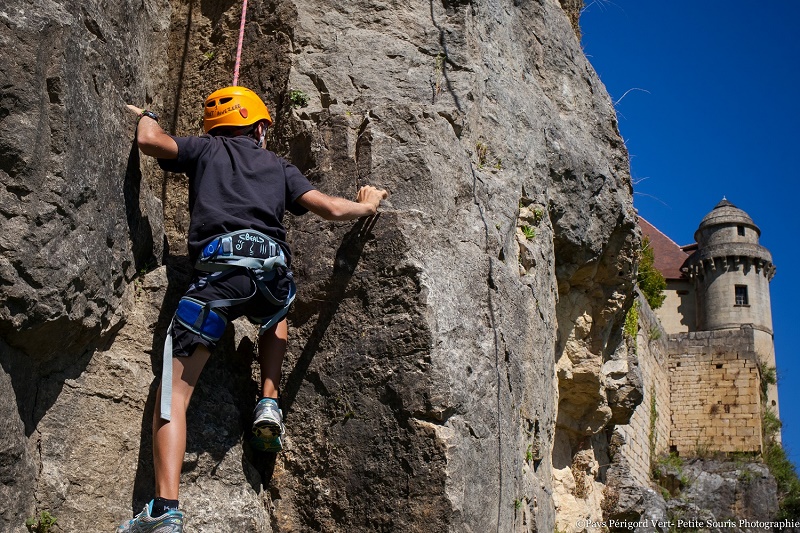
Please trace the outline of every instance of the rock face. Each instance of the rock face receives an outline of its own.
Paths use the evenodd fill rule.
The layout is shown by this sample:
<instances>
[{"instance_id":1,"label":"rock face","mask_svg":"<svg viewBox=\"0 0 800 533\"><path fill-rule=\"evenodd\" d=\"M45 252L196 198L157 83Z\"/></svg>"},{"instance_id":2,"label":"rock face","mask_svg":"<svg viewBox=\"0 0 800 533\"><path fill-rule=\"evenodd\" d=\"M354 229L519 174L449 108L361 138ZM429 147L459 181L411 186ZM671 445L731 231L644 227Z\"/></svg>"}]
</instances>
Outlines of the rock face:
<instances>
[{"instance_id":1,"label":"rock face","mask_svg":"<svg viewBox=\"0 0 800 533\"><path fill-rule=\"evenodd\" d=\"M101 6L99 2L86 1L69 10L54 2L7 2L0 14L3 24L0 69L5 80L0 97L0 161L2 234L0 268L3 297L0 307L0 335L10 343L39 358L51 358L65 352L81 353L109 323L128 279L147 264L158 260L162 247L160 207L142 190L137 158L130 143L130 121L120 106L135 95L152 92L166 66L153 64L150 55L156 51L149 46L166 28L168 10L154 2Z\"/></svg>"},{"instance_id":2,"label":"rock face","mask_svg":"<svg viewBox=\"0 0 800 533\"><path fill-rule=\"evenodd\" d=\"M681 521L683 529L699 529L713 533L731 531L739 533L764 531L763 523L775 520L778 515L777 485L775 479L763 463L743 461L702 459L694 458L683 464L657 464L661 494L650 488L621 486L629 476L621 475L618 467L609 477L609 485L620 487L620 496L615 509L609 513L609 519L639 525L634 529L638 533L647 533L661 531L655 524ZM618 528L622 531L629 528Z\"/></svg>"},{"instance_id":3,"label":"rock face","mask_svg":"<svg viewBox=\"0 0 800 533\"><path fill-rule=\"evenodd\" d=\"M314 1L302 3L271 1L249 5L241 82L264 96L275 120L269 147L293 160L323 192L351 197L363 183L386 187L392 195L379 217L354 223L329 223L310 216L288 219L300 294L289 317L290 335L282 392L288 431L287 450L276 458L254 454L242 440L257 390L250 371L254 340L252 327L239 323L212 358L193 400L181 498L193 531L272 531L553 531L558 513L578 504L600 514L604 429L629 417L636 397L637 377L624 378L628 355L620 329L630 301L636 234L627 159L608 96L583 55L568 18L558 2L389 4ZM150 422L164 333L190 269L184 254L186 180L167 178L130 148L134 121L122 112L125 101L161 110L165 129L195 135L203 96L230 83L240 6L232 3L157 2L105 4L84 0L70 12L50 1L30 6L14 0L3 11L1 68L14 83L0 92L0 177L3 183L2 360L3 413L10 416L2 445L20 460L0 462L4 495L15 503L1 516L8 531L23 531L18 518L48 509L66 530L86 530L86 510L102 501L97 529L110 529L151 497ZM291 90L306 93L307 106L292 105ZM162 230L170 243L160 268Z\"/></svg>"},{"instance_id":4,"label":"rock face","mask_svg":"<svg viewBox=\"0 0 800 533\"><path fill-rule=\"evenodd\" d=\"M0 425L0 443L2 447L0 454L0 500L3 504L3 509L0 515L0 523L5 531L13 525L21 526L32 511L32 501L36 472L33 455L29 450L25 435L25 428L17 409L15 394L10 377L5 370L9 347L4 343L0 343L0 349L3 356L3 368L0 368Z\"/></svg>"},{"instance_id":5,"label":"rock face","mask_svg":"<svg viewBox=\"0 0 800 533\"><path fill-rule=\"evenodd\" d=\"M684 467L684 474L689 481L689 487L684 490L685 498L689 503L706 509L720 521L732 516L743 517L753 521L767 521L775 518L778 514L777 485L767 466L760 463L741 463L706 460L692 461ZM676 506L685 502L669 502ZM689 515L688 511L683 515Z\"/></svg>"},{"instance_id":6,"label":"rock face","mask_svg":"<svg viewBox=\"0 0 800 533\"><path fill-rule=\"evenodd\" d=\"M143 183L137 156L130 141L130 119L123 114L122 104L136 94L153 93L167 67L153 60L168 24L169 7L159 2L113 3L86 1L67 6L51 1L24 2L11 0L0 7L0 78L0 243L0 378L3 430L0 434L0 470L3 531L24 531L24 520L37 508L58 512L69 498L72 480L49 467L60 459L47 456L82 431L87 404L71 404L62 393L68 380L85 371L94 351L120 323L123 291L138 269L159 262L163 248L162 209ZM48 482L65 489L45 507L35 486L53 473ZM53 447L41 446L40 434L54 434ZM95 459L108 461L118 450L109 448ZM67 418L52 418L58 407L67 410ZM92 475L85 465L81 476Z\"/></svg>"}]
</instances>

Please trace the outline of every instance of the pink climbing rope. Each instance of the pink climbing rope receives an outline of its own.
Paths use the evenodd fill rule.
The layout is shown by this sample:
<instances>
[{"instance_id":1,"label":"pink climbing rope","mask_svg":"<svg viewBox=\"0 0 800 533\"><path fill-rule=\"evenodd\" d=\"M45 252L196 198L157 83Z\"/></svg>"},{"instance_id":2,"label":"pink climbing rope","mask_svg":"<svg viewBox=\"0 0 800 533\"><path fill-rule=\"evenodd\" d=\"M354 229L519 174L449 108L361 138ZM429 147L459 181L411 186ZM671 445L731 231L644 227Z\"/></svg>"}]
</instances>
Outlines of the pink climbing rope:
<instances>
[{"instance_id":1,"label":"pink climbing rope","mask_svg":"<svg viewBox=\"0 0 800 533\"><path fill-rule=\"evenodd\" d=\"M243 0L243 4L237 50L235 65L233 82L232 86L237 86L238 82L242 48L246 17L247 4L247 0Z\"/></svg>"}]
</instances>

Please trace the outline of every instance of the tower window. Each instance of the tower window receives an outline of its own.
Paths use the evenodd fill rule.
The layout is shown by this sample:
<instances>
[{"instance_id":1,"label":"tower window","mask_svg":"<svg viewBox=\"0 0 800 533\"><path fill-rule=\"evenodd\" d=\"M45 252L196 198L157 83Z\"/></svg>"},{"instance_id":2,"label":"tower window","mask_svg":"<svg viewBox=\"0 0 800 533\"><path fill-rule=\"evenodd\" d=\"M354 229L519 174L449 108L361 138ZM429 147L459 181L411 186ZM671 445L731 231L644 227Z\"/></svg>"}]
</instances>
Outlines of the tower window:
<instances>
[{"instance_id":1,"label":"tower window","mask_svg":"<svg viewBox=\"0 0 800 533\"><path fill-rule=\"evenodd\" d=\"M743 285L735 285L735 305L740 306L744 306L749 305L748 295L748 291L747 286Z\"/></svg>"},{"instance_id":2,"label":"tower window","mask_svg":"<svg viewBox=\"0 0 800 533\"><path fill-rule=\"evenodd\" d=\"M741 225L740 224L737 228L739 237L740 236L745 236L745 227Z\"/></svg>"}]
</instances>

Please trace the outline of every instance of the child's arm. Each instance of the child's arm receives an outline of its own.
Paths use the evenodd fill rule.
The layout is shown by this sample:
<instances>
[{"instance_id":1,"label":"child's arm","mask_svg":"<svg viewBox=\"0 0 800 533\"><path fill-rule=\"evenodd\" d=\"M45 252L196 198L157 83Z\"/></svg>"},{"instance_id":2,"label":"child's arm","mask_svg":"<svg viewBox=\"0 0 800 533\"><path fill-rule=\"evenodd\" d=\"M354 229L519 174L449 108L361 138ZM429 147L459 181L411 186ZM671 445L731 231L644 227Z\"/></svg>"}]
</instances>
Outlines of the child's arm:
<instances>
[{"instance_id":1,"label":"child's arm","mask_svg":"<svg viewBox=\"0 0 800 533\"><path fill-rule=\"evenodd\" d=\"M137 141L140 151L146 155L162 159L176 159L178 155L178 146L174 139L163 131L156 120L146 115L142 115L144 110L132 105L127 105L127 108L133 113L140 117L137 128Z\"/></svg>"},{"instance_id":2,"label":"child's arm","mask_svg":"<svg viewBox=\"0 0 800 533\"><path fill-rule=\"evenodd\" d=\"M329 196L317 190L311 190L302 195L297 201L301 206L327 220L351 220L376 214L380 201L388 197L387 191L371 186L364 186L358 192L356 201L352 201L339 197Z\"/></svg>"}]
</instances>

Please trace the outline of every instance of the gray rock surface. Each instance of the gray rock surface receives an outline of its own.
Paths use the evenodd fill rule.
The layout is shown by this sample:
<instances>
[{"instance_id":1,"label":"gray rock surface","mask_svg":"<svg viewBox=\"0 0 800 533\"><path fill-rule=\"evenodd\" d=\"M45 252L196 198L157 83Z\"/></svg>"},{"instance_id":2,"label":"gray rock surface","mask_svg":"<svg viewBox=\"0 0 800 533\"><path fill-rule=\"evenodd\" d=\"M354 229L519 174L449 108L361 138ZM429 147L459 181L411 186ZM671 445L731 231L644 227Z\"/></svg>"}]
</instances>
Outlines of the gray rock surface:
<instances>
[{"instance_id":1,"label":"gray rock surface","mask_svg":"<svg viewBox=\"0 0 800 533\"><path fill-rule=\"evenodd\" d=\"M583 55L568 18L557 2L394 4L316 1L297 4L274 1L249 6L241 82L264 94L275 119L269 146L292 159L323 192L351 197L366 182L385 187L393 194L376 220L329 224L309 216L288 220L301 293L293 309L282 396L288 429L287 450L275 459L254 454L241 441L256 392L251 374L252 330L243 324L227 337L201 381L190 411L189 451L183 474L182 502L190 517L188 531L274 531L554 531L553 469L587 451L580 444L626 416L637 387L604 362L627 359L620 329L631 294L636 234L626 153L607 94ZM106 530L142 506L152 488L149 423L164 331L185 282L186 180L170 179L128 150L134 124L121 108L128 101L160 110L167 130L195 135L203 95L230 83L240 4L180 2L102 5L83 0L70 12L53 2L13 3L2 10L2 39L19 52L0 56L0 69L21 79L3 92L0 116L0 171L7 197L3 225L3 243L1 331L18 355L1 354L18 403L3 406L18 417L3 438L21 456L33 450L34 496L15 507L15 516L47 508L69 530L84 530L86 509L99 498L105 508L98 520ZM54 267L22 254L20 243L63 244ZM161 215L150 189L161 199L169 248L164 267L133 277L151 258L160 258ZM310 97L306 107L292 107L288 91L301 90ZM16 75L20 57L30 68Z\"/></svg>"},{"instance_id":2,"label":"gray rock surface","mask_svg":"<svg viewBox=\"0 0 800 533\"><path fill-rule=\"evenodd\" d=\"M83 431L82 419L86 406L62 395L66 381L84 372L96 347L106 341L121 322L121 295L137 271L160 260L163 248L161 207L143 181L131 142L130 120L122 106L133 92L156 94L166 65L157 64L169 15L168 5L157 2L59 2L10 0L0 7L0 202L0 408L3 429L0 433L0 508L0 531L25 531L24 520L42 509L59 516L62 502L77 490L64 478L51 482L60 488L43 501L37 488L47 476L48 465L58 462L64 443ZM96 461L107 461L119 453L113 448L100 448ZM97 495L91 483L77 492ZM51 446L42 446L42 434L52 435ZM51 408L64 410L65 418L55 417ZM95 476L85 468L80 476ZM62 513L59 523L70 522ZM140 424L132 418L124 423Z\"/></svg>"},{"instance_id":3,"label":"gray rock surface","mask_svg":"<svg viewBox=\"0 0 800 533\"><path fill-rule=\"evenodd\" d=\"M108 324L126 283L140 268L159 259L162 247L160 206L142 185L137 162L131 159L130 120L122 106L134 93L154 93L165 66L153 62L170 12L161 2L122 2L111 5L89 0L69 5L48 1L26 2L11 0L0 10L0 73L5 81L0 92L0 212L1 233L0 280L4 292L0 305L0 336L35 357L52 358L65 352L81 353Z\"/></svg>"},{"instance_id":4,"label":"gray rock surface","mask_svg":"<svg viewBox=\"0 0 800 533\"><path fill-rule=\"evenodd\" d=\"M653 524L673 522L679 529L696 530L711 533L764 531L756 523L774 521L779 513L776 482L764 463L733 460L692 459L680 464L658 464L661 493L628 482L630 476L626 475L624 461L619 461L610 469L608 482L618 490L619 497L616 507L609 515L610 520L642 524L634 530L638 533L646 533L669 530L668 526L660 528ZM611 531L625 531L622 527ZM750 521L750 526L740 520Z\"/></svg>"},{"instance_id":5,"label":"gray rock surface","mask_svg":"<svg viewBox=\"0 0 800 533\"><path fill-rule=\"evenodd\" d=\"M689 486L683 492L685 499L707 510L720 520L730 517L737 517L752 520L770 520L775 518L778 514L777 485L767 466L761 463L738 461L699 460L690 462L683 467L684 474L689 481Z\"/></svg>"},{"instance_id":6,"label":"gray rock surface","mask_svg":"<svg viewBox=\"0 0 800 533\"><path fill-rule=\"evenodd\" d=\"M165 329L187 281L186 273L171 267L171 280L167 276L167 267L160 267L128 286L122 305L130 310L112 345L94 353L80 376L55 375L39 380L42 388L62 387L56 402L43 415L34 434L40 464L35 493L37 509L51 510L65 531L89 531L113 529L114 525L140 511L153 494L151 426L159 368ZM190 409L182 498L190 515L190 531L221 531L220 524L227 524L227 531L271 532L260 486L261 478L249 448L242 446L243 428L249 418L256 387L250 372L253 350L252 329L239 323L226 334L200 381Z\"/></svg>"},{"instance_id":7,"label":"gray rock surface","mask_svg":"<svg viewBox=\"0 0 800 533\"><path fill-rule=\"evenodd\" d=\"M36 471L33 454L29 448L24 426L17 411L16 395L9 375L6 371L13 350L0 340L0 353L2 357L3 365L0 369L0 500L3 504L0 510L0 529L7 530L12 523L21 526L28 517L33 515L34 507L34 500L33 496Z\"/></svg>"}]
</instances>

